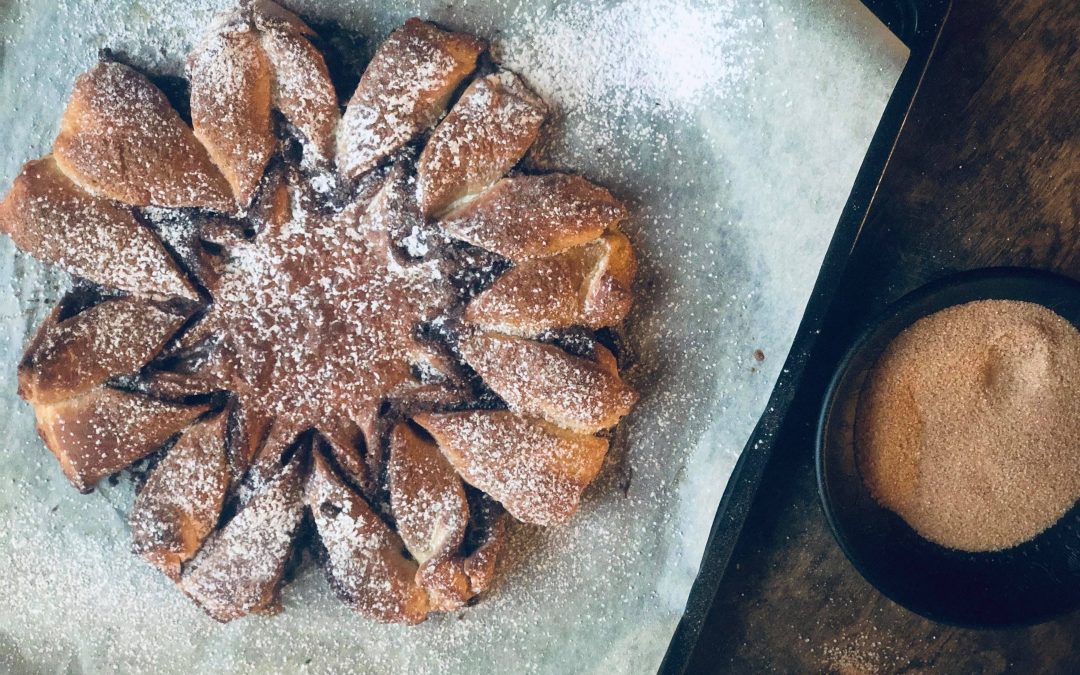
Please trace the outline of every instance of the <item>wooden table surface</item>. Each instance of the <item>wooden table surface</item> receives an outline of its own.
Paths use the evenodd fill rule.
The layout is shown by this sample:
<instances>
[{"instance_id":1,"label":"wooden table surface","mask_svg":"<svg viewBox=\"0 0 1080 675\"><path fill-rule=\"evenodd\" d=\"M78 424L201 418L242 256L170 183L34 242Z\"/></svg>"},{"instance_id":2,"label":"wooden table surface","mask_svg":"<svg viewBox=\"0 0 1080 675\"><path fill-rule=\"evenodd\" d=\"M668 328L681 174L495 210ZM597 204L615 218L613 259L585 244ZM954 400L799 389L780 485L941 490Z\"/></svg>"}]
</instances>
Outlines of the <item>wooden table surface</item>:
<instances>
[{"instance_id":1,"label":"wooden table surface","mask_svg":"<svg viewBox=\"0 0 1080 675\"><path fill-rule=\"evenodd\" d=\"M846 283L822 338L827 359L887 303L930 280L956 270L999 265L1019 265L1050 269L1080 279L1080 0L956 0L940 44L850 266ZM850 565L832 538L818 502L812 466L811 413L820 402L820 382L804 385L785 427L692 659L691 672L982 673L1080 673L1080 611L1033 628L984 631L958 629L931 622L897 606L874 590Z\"/></svg>"}]
</instances>

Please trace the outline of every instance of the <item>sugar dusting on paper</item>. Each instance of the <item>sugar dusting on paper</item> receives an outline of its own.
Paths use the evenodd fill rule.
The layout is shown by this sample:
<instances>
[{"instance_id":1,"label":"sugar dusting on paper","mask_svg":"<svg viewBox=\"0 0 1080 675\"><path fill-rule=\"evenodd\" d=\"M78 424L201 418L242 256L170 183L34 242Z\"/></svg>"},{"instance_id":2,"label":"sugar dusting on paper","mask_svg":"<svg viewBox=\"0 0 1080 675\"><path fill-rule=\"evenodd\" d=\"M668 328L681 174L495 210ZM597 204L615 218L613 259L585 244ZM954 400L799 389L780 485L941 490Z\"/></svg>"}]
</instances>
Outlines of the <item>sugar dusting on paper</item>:
<instances>
[{"instance_id":1,"label":"sugar dusting on paper","mask_svg":"<svg viewBox=\"0 0 1080 675\"><path fill-rule=\"evenodd\" d=\"M0 549L0 668L12 672L43 670L157 672L489 672L655 672L689 592L717 503L734 463L772 389L852 180L904 58L881 45L858 12L823 3L729 0L581 3L543 2L299 1L285 4L318 21L335 20L378 41L413 13L484 36L501 62L520 73L559 113L532 162L575 169L611 188L634 212L627 229L642 260L638 303L629 328L638 365L629 376L644 396L596 485L587 492L580 514L561 530L515 527L500 581L479 606L411 628L379 625L351 614L333 598L320 572L310 567L284 592L285 614L219 626L186 601L167 580L130 554L126 514L132 495L121 486L90 497L74 494L34 432L31 411L15 396L14 367L24 341L64 282L1 242L0 424L10 440L0 450L0 504L9 532ZM9 141L0 159L0 188L6 189L21 163L48 150L74 75L92 64L102 46L124 50L136 64L179 74L187 51L225 0L198 0L165 4L136 0L35 2L15 0L0 9L0 99L11 102L0 113ZM762 364L752 361L755 347L771 356Z\"/></svg>"},{"instance_id":2,"label":"sugar dusting on paper","mask_svg":"<svg viewBox=\"0 0 1080 675\"><path fill-rule=\"evenodd\" d=\"M707 94L722 99L739 94L753 68L753 61L761 52L760 44L751 37L762 26L759 20L743 11L749 4L725 0L697 4L667 1L630 0L608 6L589 3L571 3L531 18L501 48L506 66L521 71L540 92L558 103L566 111L575 113L613 107L626 108L658 107L667 112L691 112ZM539 63L560 66L535 68ZM602 34L612 39L595 39Z\"/></svg>"}]
</instances>

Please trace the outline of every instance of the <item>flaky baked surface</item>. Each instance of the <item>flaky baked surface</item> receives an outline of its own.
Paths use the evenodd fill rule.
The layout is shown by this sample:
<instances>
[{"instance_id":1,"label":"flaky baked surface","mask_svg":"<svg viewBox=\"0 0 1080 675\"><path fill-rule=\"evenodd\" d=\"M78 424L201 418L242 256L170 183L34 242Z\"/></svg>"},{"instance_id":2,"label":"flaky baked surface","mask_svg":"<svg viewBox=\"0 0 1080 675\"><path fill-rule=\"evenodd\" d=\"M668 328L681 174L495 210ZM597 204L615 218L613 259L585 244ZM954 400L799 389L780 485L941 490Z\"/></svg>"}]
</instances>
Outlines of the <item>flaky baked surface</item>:
<instances>
[{"instance_id":1,"label":"flaky baked surface","mask_svg":"<svg viewBox=\"0 0 1080 675\"><path fill-rule=\"evenodd\" d=\"M519 76L485 62L483 41L412 18L377 47L354 92L336 92L316 34L300 18L270 0L247 0L215 21L188 59L189 119L144 73L107 59L77 79L51 155L27 163L0 205L0 228L25 252L74 274L78 281L33 337L19 366L19 393L33 406L42 438L73 486L84 491L138 461L147 469L131 512L132 550L174 580L180 590L219 622L278 610L278 591L304 548L318 560L337 595L352 609L381 621L414 623L472 602L491 586L509 518L548 527L567 522L604 463L611 430L637 401L602 330L619 326L630 308L636 263L630 241L618 230L628 211L612 194L577 175L525 171L520 164L539 135L549 110Z\"/></svg>"}]
</instances>

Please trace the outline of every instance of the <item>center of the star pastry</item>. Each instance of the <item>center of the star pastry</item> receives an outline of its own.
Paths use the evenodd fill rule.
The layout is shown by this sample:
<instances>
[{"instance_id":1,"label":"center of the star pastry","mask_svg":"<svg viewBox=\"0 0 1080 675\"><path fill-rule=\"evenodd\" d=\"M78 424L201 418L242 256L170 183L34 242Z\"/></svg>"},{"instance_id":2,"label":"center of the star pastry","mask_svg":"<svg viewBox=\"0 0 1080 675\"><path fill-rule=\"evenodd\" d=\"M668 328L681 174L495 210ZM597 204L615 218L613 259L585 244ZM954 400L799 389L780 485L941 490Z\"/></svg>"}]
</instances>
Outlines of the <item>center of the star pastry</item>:
<instances>
[{"instance_id":1,"label":"center of the star pastry","mask_svg":"<svg viewBox=\"0 0 1080 675\"><path fill-rule=\"evenodd\" d=\"M137 490L130 514L132 550L168 576L192 601L221 623L281 609L279 590L308 559L322 567L333 591L347 607L375 620L410 623L469 605L490 589L511 518L542 527L567 523L604 465L613 429L638 399L620 374L620 327L631 307L637 257L621 226L631 213L607 190L578 175L548 171L534 147L551 109L519 76L501 67L479 39L412 17L374 49L355 52L353 34L320 38L301 18L270 0L243 0L216 17L187 60L185 81L170 77L166 91L114 52L77 79L50 155L27 163L0 204L0 229L24 251L75 276L75 284L38 328L17 368L19 392L33 407L39 433L73 487L86 492L128 467ZM354 65L369 56L357 83Z\"/></svg>"},{"instance_id":2,"label":"center of the star pastry","mask_svg":"<svg viewBox=\"0 0 1080 675\"><path fill-rule=\"evenodd\" d=\"M360 422L371 419L384 399L404 392L411 383L418 346L415 336L419 325L436 318L450 301L437 261L405 261L395 252L385 225L385 214L374 213L381 200L363 198L337 209L317 196L283 184L280 213L263 224L255 236L230 242L226 248L225 264L211 292L212 302L205 318L196 326L197 333L213 335L212 357L206 365L225 388L234 392L249 406L298 430L322 425L330 413Z\"/></svg>"}]
</instances>

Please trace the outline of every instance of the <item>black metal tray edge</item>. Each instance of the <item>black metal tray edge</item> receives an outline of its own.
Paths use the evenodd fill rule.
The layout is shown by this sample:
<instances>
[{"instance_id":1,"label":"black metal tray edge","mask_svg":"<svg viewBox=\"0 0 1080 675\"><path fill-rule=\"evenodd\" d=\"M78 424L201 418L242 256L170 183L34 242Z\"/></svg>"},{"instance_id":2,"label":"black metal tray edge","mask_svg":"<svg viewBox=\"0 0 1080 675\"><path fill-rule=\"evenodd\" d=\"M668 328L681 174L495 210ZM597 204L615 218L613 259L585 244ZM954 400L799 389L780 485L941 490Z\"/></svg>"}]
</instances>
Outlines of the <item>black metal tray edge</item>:
<instances>
[{"instance_id":1,"label":"black metal tray edge","mask_svg":"<svg viewBox=\"0 0 1080 675\"><path fill-rule=\"evenodd\" d=\"M675 631L659 670L663 675L679 675L686 670L764 472L772 453L773 443L795 396L855 244L860 235L870 208L919 89L952 4L952 0L861 0L909 48L910 55L887 104L860 168L828 249L791 349L764 413L744 448L730 477L715 516L697 577L692 587L683 615Z\"/></svg>"}]
</instances>

